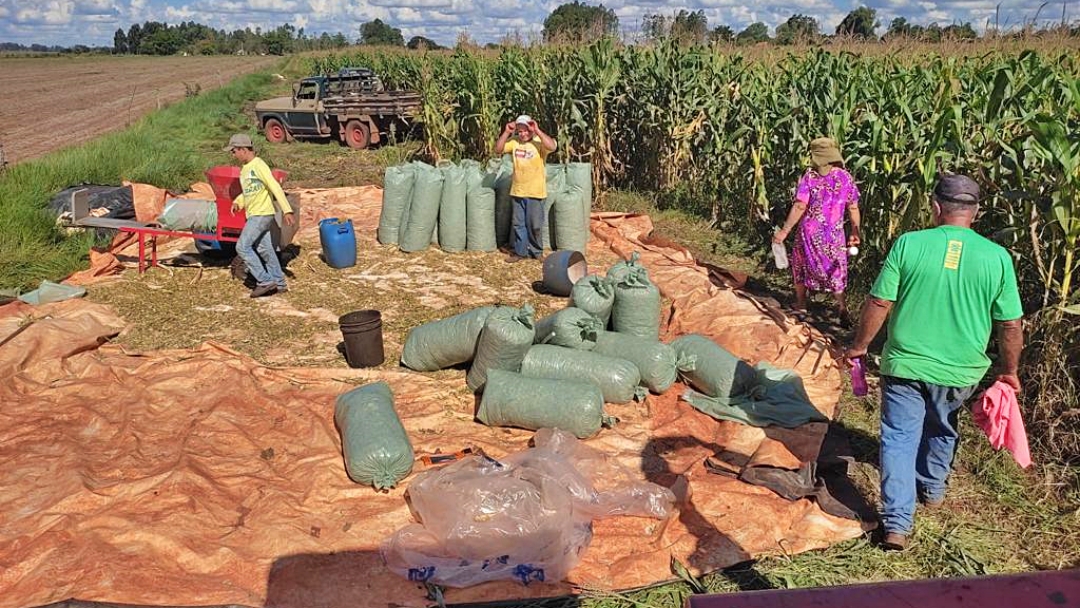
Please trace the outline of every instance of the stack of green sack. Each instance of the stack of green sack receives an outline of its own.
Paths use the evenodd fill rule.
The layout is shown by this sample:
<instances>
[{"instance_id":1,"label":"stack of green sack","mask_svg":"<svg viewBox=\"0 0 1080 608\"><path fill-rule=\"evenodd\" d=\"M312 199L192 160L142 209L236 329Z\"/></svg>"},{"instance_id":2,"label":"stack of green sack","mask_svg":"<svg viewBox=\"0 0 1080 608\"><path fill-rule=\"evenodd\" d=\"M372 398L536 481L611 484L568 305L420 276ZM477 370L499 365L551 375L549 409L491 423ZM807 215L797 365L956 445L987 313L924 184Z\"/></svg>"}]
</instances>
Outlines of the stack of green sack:
<instances>
[{"instance_id":1,"label":"stack of green sack","mask_svg":"<svg viewBox=\"0 0 1080 608\"><path fill-rule=\"evenodd\" d=\"M511 245L513 207L510 194L513 172L510 156L483 166L476 161L465 160L458 164L446 161L434 166L421 162L389 167L385 172L383 201L378 230L378 241L385 245L397 245L405 252L421 251L434 244L449 252L470 251L491 251ZM592 169L590 163L571 163L547 165L548 195L544 202L546 223L543 239L544 248L584 251L588 240L592 193Z\"/></svg>"}]
</instances>

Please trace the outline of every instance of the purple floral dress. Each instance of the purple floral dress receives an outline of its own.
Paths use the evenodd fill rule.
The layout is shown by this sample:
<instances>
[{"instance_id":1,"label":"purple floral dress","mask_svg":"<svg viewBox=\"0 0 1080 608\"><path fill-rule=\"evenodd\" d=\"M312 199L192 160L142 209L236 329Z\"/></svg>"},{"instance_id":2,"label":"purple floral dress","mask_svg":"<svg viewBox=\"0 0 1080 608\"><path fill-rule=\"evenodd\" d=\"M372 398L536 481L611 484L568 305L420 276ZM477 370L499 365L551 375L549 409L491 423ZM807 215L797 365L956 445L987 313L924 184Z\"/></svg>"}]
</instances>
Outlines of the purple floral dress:
<instances>
[{"instance_id":1,"label":"purple floral dress","mask_svg":"<svg viewBox=\"0 0 1080 608\"><path fill-rule=\"evenodd\" d=\"M846 206L857 206L860 194L851 175L844 169L834 168L824 177L811 168L799 181L796 193L796 200L806 202L807 208L798 227L791 258L791 265L794 281L812 291L840 293L845 290L847 278L847 244L843 225Z\"/></svg>"}]
</instances>

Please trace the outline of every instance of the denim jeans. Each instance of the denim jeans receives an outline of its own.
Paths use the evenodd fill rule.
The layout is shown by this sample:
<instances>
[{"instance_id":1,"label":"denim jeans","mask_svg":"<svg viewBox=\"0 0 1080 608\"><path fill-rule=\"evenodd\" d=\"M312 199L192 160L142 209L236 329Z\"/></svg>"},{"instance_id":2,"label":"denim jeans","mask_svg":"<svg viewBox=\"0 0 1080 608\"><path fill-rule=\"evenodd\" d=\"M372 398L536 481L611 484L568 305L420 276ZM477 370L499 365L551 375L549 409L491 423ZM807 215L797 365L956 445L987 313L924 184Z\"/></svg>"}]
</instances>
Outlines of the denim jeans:
<instances>
[{"instance_id":1,"label":"denim jeans","mask_svg":"<svg viewBox=\"0 0 1080 608\"><path fill-rule=\"evenodd\" d=\"M512 218L513 234L513 246L515 254L520 257L540 257L543 251L544 203L543 199L513 197L513 214Z\"/></svg>"},{"instance_id":2,"label":"denim jeans","mask_svg":"<svg viewBox=\"0 0 1080 608\"><path fill-rule=\"evenodd\" d=\"M959 409L974 392L977 387L946 387L922 381L885 376L883 380L882 396L880 465L881 469L882 519L886 532L910 534L913 528L916 499L920 495L926 500L940 500L944 495L959 436L957 424Z\"/></svg>"},{"instance_id":3,"label":"denim jeans","mask_svg":"<svg viewBox=\"0 0 1080 608\"><path fill-rule=\"evenodd\" d=\"M286 286L284 274L272 242L271 231L272 227L276 221L273 215L266 216L249 216L239 237L236 247L237 254L244 260L249 272L259 285L277 285L282 287Z\"/></svg>"}]
</instances>

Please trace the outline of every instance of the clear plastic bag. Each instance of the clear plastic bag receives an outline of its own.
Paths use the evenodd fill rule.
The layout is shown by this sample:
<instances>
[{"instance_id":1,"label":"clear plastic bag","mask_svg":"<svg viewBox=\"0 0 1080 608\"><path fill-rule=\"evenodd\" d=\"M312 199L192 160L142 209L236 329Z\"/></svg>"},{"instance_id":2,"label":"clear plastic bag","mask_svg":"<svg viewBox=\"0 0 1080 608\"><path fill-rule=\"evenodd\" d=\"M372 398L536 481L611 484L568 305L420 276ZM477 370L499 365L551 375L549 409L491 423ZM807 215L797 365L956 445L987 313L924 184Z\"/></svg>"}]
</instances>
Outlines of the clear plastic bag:
<instances>
[{"instance_id":1,"label":"clear plastic bag","mask_svg":"<svg viewBox=\"0 0 1080 608\"><path fill-rule=\"evenodd\" d=\"M498 461L479 455L419 475L410 483L407 495L417 522L398 531L380 549L387 567L412 581L430 582L451 587L465 587L496 580L515 580L526 585L535 581L561 581L577 563L591 540L592 519L622 514L666 518L673 512L674 496L667 488L634 479L628 471L603 454L584 445L567 432L545 428L535 435L536 446Z\"/></svg>"}]
</instances>

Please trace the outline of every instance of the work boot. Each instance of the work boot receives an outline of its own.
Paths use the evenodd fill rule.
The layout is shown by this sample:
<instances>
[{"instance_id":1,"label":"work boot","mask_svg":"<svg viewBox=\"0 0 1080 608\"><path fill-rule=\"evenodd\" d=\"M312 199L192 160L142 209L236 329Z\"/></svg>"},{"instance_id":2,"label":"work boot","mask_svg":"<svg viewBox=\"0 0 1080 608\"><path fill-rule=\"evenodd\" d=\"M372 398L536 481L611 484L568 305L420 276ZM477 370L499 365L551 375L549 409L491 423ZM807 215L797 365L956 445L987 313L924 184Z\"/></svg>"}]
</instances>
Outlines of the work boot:
<instances>
[{"instance_id":1,"label":"work boot","mask_svg":"<svg viewBox=\"0 0 1080 608\"><path fill-rule=\"evenodd\" d=\"M277 288L277 293L285 293L289 291L288 286L286 285L278 285Z\"/></svg>"},{"instance_id":2,"label":"work boot","mask_svg":"<svg viewBox=\"0 0 1080 608\"><path fill-rule=\"evenodd\" d=\"M267 296L277 292L279 288L276 284L271 283L269 284L259 284L251 291L250 296L252 298L257 298Z\"/></svg>"},{"instance_id":3,"label":"work boot","mask_svg":"<svg viewBox=\"0 0 1080 608\"><path fill-rule=\"evenodd\" d=\"M881 544L882 549L888 551L903 551L907 548L908 540L908 536L907 535L895 532L887 532Z\"/></svg>"},{"instance_id":4,"label":"work boot","mask_svg":"<svg viewBox=\"0 0 1080 608\"><path fill-rule=\"evenodd\" d=\"M919 500L922 506L929 510L934 510L941 507L944 502L944 496L931 498L931 497L922 496Z\"/></svg>"},{"instance_id":5,"label":"work boot","mask_svg":"<svg viewBox=\"0 0 1080 608\"><path fill-rule=\"evenodd\" d=\"M509 263L516 263L522 261L526 259L515 254L511 254L505 259Z\"/></svg>"}]
</instances>

